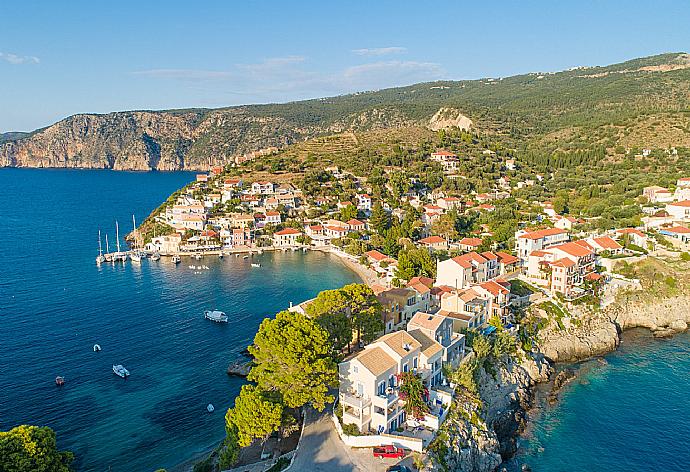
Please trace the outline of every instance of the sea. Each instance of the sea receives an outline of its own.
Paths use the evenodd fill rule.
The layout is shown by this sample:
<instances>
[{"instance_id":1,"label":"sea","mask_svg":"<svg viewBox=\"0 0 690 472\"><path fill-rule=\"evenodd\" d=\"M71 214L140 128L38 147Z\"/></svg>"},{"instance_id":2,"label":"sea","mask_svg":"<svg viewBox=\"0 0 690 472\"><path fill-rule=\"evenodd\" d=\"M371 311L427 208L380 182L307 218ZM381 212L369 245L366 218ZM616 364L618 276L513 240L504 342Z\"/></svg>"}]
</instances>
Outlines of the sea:
<instances>
[{"instance_id":1,"label":"sea","mask_svg":"<svg viewBox=\"0 0 690 472\"><path fill-rule=\"evenodd\" d=\"M99 229L114 250L116 220L120 227L120 240L132 227L132 215L140 222L172 193L194 179L193 173L144 173L97 170L61 170L0 168L0 431L22 424L47 425L56 431L59 448L74 451L77 471L152 471L160 467L170 467L214 446L224 437L224 414L245 381L227 376L226 369L251 342L262 320L289 306L315 296L320 291L360 280L334 256L318 253L267 253L254 257L262 266L254 269L243 257L206 257L200 261L185 259L177 267L168 259L96 266ZM219 324L203 319L203 310L216 308L228 312L230 323ZM112 364L123 364L132 374L126 381L112 374ZM64 387L56 387L55 376L66 378ZM209 270L190 270L189 265L207 265ZM207 412L207 404L215 405L214 413ZM94 353L93 344L99 344L103 350Z\"/></svg>"},{"instance_id":2,"label":"sea","mask_svg":"<svg viewBox=\"0 0 690 472\"><path fill-rule=\"evenodd\" d=\"M532 413L527 430L520 440L518 455L505 466L508 470L520 470L525 463L535 472L685 472L690 466L690 359L690 333L686 332L669 339L654 339L648 330L639 329L624 332L620 349L603 357L566 367L575 370L576 376L560 393L558 402L550 406L546 401L546 390L542 389L538 395L538 405Z\"/></svg>"}]
</instances>

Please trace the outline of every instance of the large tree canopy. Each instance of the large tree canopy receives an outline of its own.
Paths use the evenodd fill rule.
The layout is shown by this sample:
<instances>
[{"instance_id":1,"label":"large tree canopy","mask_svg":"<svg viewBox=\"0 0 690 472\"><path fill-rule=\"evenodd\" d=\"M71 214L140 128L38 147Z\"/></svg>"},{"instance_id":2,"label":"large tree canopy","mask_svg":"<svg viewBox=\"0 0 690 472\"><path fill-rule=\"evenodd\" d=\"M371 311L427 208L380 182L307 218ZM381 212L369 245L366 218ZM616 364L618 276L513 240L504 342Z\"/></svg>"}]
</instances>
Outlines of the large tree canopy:
<instances>
[{"instance_id":1,"label":"large tree canopy","mask_svg":"<svg viewBox=\"0 0 690 472\"><path fill-rule=\"evenodd\" d=\"M250 445L254 439L264 439L280 428L283 411L283 405L253 385L244 385L241 390L240 395L236 398L234 407L228 410L226 417L226 430L230 431L236 428L238 444L243 447Z\"/></svg>"},{"instance_id":2,"label":"large tree canopy","mask_svg":"<svg viewBox=\"0 0 690 472\"><path fill-rule=\"evenodd\" d=\"M5 472L67 472L71 470L70 465L74 457L72 453L58 451L56 445L56 439L54 431L48 427L42 427L23 425L14 428L7 432L0 432L0 471Z\"/></svg>"},{"instance_id":3,"label":"large tree canopy","mask_svg":"<svg viewBox=\"0 0 690 472\"><path fill-rule=\"evenodd\" d=\"M322 328L313 320L301 314L282 311L276 315L276 319L264 319L249 350L256 364L249 373L248 380L256 382L260 389L269 392L276 392L280 394L286 406L295 408L310 404L321 411L334 398L328 394L329 388L337 386L337 367L331 355L331 348L328 332Z\"/></svg>"}]
</instances>

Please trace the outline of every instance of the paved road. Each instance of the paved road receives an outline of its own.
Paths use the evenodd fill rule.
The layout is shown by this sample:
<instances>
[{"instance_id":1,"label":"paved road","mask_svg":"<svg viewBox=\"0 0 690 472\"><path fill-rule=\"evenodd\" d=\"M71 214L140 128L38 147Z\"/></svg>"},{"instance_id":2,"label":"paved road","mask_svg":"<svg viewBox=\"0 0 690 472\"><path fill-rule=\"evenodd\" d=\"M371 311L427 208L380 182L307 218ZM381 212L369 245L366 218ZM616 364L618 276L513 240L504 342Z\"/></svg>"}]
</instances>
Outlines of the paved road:
<instances>
[{"instance_id":1,"label":"paved road","mask_svg":"<svg viewBox=\"0 0 690 472\"><path fill-rule=\"evenodd\" d=\"M324 411L320 413L312 409L308 409L306 415L306 421L299 448L289 472L385 472L386 468L397 463L399 461L374 459L370 448L352 449L342 442L332 422L329 405ZM409 454L402 462L409 466L411 461Z\"/></svg>"}]
</instances>

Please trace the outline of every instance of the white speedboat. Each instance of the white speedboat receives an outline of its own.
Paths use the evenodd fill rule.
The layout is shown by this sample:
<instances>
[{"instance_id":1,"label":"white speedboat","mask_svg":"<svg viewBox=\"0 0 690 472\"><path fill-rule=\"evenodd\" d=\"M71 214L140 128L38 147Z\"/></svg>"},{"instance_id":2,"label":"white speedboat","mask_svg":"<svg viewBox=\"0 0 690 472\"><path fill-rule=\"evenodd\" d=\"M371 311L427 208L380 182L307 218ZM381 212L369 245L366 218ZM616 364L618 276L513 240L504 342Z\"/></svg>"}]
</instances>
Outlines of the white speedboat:
<instances>
[{"instance_id":1,"label":"white speedboat","mask_svg":"<svg viewBox=\"0 0 690 472\"><path fill-rule=\"evenodd\" d=\"M207 406L207 411L210 413L214 411L215 409L214 407L210 402Z\"/></svg>"},{"instance_id":2,"label":"white speedboat","mask_svg":"<svg viewBox=\"0 0 690 472\"><path fill-rule=\"evenodd\" d=\"M136 251L131 253L130 252L129 258L134 262L141 262L142 258L142 256L140 252Z\"/></svg>"},{"instance_id":3,"label":"white speedboat","mask_svg":"<svg viewBox=\"0 0 690 472\"><path fill-rule=\"evenodd\" d=\"M252 268L253 267L257 267L255 268L261 267L261 264L259 263L251 263Z\"/></svg>"},{"instance_id":4,"label":"white speedboat","mask_svg":"<svg viewBox=\"0 0 690 472\"><path fill-rule=\"evenodd\" d=\"M203 259L202 258L203 256L201 254L197 254L193 257L197 260Z\"/></svg>"},{"instance_id":5,"label":"white speedboat","mask_svg":"<svg viewBox=\"0 0 690 472\"><path fill-rule=\"evenodd\" d=\"M250 256L247 255L243 256L243 259L249 259L249 257Z\"/></svg>"},{"instance_id":6,"label":"white speedboat","mask_svg":"<svg viewBox=\"0 0 690 472\"><path fill-rule=\"evenodd\" d=\"M216 310L208 310L204 311L204 318L215 322L228 322L228 317L224 312Z\"/></svg>"},{"instance_id":7,"label":"white speedboat","mask_svg":"<svg viewBox=\"0 0 690 472\"><path fill-rule=\"evenodd\" d=\"M154 252L151 256L151 260L153 261L157 261L161 259L161 257L160 253L156 252Z\"/></svg>"},{"instance_id":8,"label":"white speedboat","mask_svg":"<svg viewBox=\"0 0 690 472\"><path fill-rule=\"evenodd\" d=\"M180 263L181 261L181 257L179 255L176 255L172 256L172 262L176 264Z\"/></svg>"},{"instance_id":9,"label":"white speedboat","mask_svg":"<svg viewBox=\"0 0 690 472\"><path fill-rule=\"evenodd\" d=\"M130 372L122 365L113 365L112 367L113 373L114 373L120 377L126 379L130 374Z\"/></svg>"},{"instance_id":10,"label":"white speedboat","mask_svg":"<svg viewBox=\"0 0 690 472\"><path fill-rule=\"evenodd\" d=\"M98 344L94 344L93 349L94 352L100 352L102 350L100 345Z\"/></svg>"}]
</instances>

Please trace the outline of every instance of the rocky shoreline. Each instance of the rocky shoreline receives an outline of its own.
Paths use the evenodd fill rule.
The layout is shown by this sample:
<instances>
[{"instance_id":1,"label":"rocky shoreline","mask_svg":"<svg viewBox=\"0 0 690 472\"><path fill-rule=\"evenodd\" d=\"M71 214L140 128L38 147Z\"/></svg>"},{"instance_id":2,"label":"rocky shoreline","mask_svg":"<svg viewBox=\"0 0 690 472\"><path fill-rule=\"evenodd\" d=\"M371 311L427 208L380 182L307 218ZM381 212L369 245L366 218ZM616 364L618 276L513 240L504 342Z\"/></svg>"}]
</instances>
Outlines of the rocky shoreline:
<instances>
[{"instance_id":1,"label":"rocky shoreline","mask_svg":"<svg viewBox=\"0 0 690 472\"><path fill-rule=\"evenodd\" d=\"M533 353L520 353L523 357L522 362L514 362L507 358L501 361L492 374L483 371L479 381L480 392L484 407L484 422L474 421L470 415L456 415L447 421L448 446L445 458L447 470L462 472L492 472L498 470L502 463L512 457L517 450L517 439L526 427L528 412L534 404L537 385L553 380L554 384L548 397L549 402L556 401L558 392L574 375L573 371L563 370L554 376L554 365L558 363L572 363L607 354L617 349L620 344L623 331L635 328L647 328L658 338L685 331L690 323L690 296L677 296L671 298L641 303L614 304L602 311L583 316L579 325L566 326L565 331L547 327L541 335L539 344ZM467 403L455 406L467 409Z\"/></svg>"}]
</instances>

